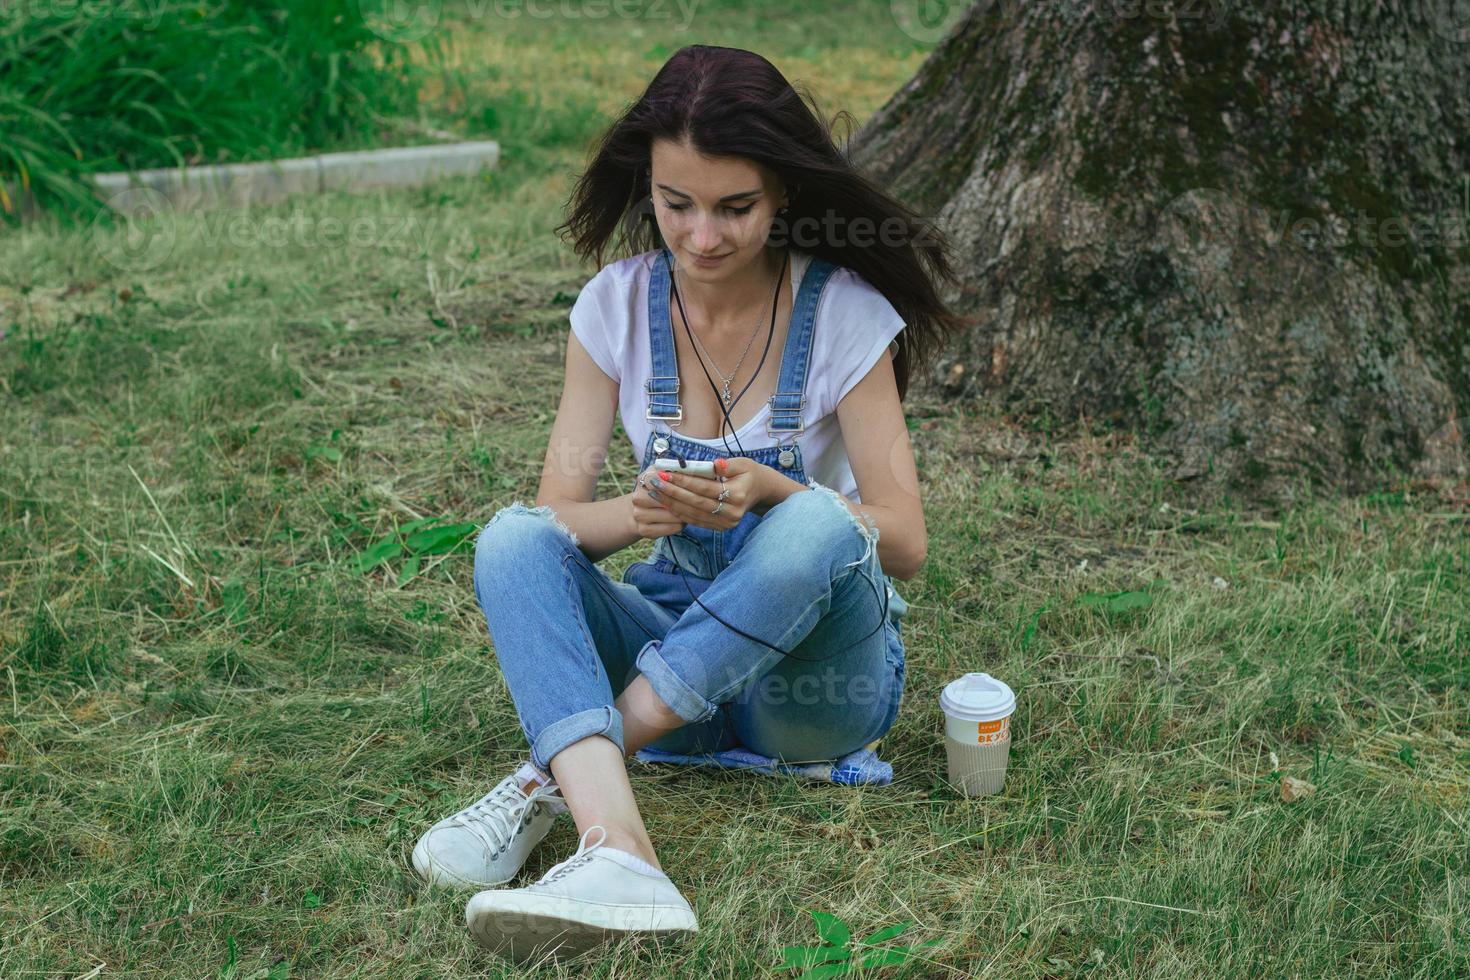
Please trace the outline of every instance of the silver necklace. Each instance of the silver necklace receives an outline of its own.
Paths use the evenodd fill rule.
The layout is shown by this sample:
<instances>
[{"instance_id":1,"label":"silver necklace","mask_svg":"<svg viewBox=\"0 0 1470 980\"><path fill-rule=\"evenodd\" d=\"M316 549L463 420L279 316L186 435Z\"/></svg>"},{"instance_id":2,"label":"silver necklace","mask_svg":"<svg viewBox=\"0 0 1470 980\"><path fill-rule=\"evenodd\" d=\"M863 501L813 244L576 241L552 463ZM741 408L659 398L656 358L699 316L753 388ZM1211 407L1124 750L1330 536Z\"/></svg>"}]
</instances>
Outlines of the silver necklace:
<instances>
[{"instance_id":1,"label":"silver necklace","mask_svg":"<svg viewBox=\"0 0 1470 980\"><path fill-rule=\"evenodd\" d=\"M697 332L690 331L698 348L714 367L716 374L720 376L722 388L722 399L726 406L730 405L733 396L730 387L750 349L763 320L765 311L762 309L758 311L755 326L734 369L728 376L720 371L713 358L704 347L698 336Z\"/></svg>"}]
</instances>

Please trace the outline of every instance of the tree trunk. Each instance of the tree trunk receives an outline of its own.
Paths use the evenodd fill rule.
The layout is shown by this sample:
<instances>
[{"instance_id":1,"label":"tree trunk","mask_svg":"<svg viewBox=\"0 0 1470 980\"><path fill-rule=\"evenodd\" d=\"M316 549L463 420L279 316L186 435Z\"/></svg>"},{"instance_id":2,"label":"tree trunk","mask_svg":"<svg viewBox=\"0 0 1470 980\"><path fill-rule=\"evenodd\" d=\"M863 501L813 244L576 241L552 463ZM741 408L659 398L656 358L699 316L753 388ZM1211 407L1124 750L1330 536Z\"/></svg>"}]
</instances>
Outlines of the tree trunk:
<instances>
[{"instance_id":1,"label":"tree trunk","mask_svg":"<svg viewBox=\"0 0 1470 980\"><path fill-rule=\"evenodd\" d=\"M950 300L977 325L942 358L936 373L958 397L998 397L1011 408L1058 418L1106 420L1135 430L1173 464L1176 478L1207 477L1218 485L1277 498L1309 484L1361 491L1394 472L1425 477L1464 477L1470 412L1470 299L1466 231L1470 195L1470 5L1463 0L1309 0L1253 5L1207 0L983 0L969 8L910 83L856 134L851 149L857 166L938 223L955 243L966 287Z\"/></svg>"}]
</instances>

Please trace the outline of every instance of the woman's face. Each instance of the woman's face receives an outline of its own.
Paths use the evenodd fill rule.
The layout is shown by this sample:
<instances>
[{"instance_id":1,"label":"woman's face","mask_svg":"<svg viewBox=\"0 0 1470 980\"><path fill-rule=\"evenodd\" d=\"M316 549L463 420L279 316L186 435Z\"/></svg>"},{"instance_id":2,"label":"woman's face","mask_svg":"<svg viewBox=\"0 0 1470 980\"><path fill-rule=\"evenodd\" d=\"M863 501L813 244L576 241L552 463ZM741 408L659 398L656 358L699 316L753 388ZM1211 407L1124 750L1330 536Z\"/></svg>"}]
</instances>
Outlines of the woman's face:
<instances>
[{"instance_id":1,"label":"woman's face","mask_svg":"<svg viewBox=\"0 0 1470 980\"><path fill-rule=\"evenodd\" d=\"M689 143L655 139L651 149L651 190L657 224L683 275L709 284L738 276L761 258L777 209L788 203L779 179L772 170L759 162L739 157L712 157L699 154Z\"/></svg>"}]
</instances>

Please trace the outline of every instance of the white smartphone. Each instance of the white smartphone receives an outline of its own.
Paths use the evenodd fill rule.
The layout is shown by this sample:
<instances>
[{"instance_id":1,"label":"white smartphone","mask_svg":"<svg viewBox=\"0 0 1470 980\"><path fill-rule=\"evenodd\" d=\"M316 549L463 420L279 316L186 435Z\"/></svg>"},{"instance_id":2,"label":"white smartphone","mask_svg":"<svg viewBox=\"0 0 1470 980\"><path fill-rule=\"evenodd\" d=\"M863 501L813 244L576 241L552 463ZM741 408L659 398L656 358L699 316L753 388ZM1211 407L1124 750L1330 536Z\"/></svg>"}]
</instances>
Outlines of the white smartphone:
<instances>
[{"instance_id":1,"label":"white smartphone","mask_svg":"<svg viewBox=\"0 0 1470 980\"><path fill-rule=\"evenodd\" d=\"M680 459L660 458L655 460L655 469L681 473L692 476L706 478L715 478L714 461L699 461L691 460L681 463Z\"/></svg>"}]
</instances>

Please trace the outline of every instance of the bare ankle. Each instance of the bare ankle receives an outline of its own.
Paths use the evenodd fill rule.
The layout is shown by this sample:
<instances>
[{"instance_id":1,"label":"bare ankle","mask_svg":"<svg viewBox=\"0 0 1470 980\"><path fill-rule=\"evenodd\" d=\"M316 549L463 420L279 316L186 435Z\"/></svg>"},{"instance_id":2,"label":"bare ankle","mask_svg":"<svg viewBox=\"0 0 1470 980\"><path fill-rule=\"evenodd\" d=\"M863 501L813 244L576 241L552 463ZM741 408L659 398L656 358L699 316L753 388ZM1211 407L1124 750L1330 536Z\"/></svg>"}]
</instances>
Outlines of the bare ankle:
<instances>
[{"instance_id":1,"label":"bare ankle","mask_svg":"<svg viewBox=\"0 0 1470 980\"><path fill-rule=\"evenodd\" d=\"M618 831L609 831L607 839L603 842L604 846L631 854L640 858L659 870L663 870L653 849L646 837L641 838L629 833Z\"/></svg>"}]
</instances>

